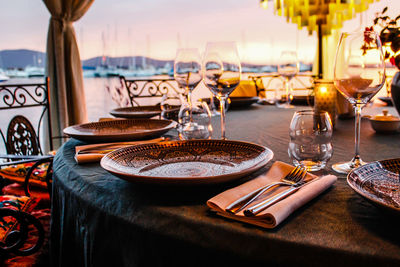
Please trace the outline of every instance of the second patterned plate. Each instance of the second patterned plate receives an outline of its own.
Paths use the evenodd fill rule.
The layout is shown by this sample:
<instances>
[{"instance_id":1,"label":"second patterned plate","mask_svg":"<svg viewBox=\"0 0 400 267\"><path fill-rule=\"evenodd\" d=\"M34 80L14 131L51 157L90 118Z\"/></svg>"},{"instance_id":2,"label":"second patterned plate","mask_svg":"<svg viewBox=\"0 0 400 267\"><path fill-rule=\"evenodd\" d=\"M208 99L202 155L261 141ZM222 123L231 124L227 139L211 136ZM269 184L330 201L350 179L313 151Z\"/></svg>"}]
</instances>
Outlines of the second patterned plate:
<instances>
[{"instance_id":1,"label":"second patterned plate","mask_svg":"<svg viewBox=\"0 0 400 267\"><path fill-rule=\"evenodd\" d=\"M123 148L112 152L106 155L101 161L101 166L108 171L125 180L136 182L163 184L208 184L219 183L242 177L255 171L266 165L273 158L273 152L268 148L255 144L238 141L212 140L191 140L187 141L175 141L159 143L147 144Z\"/></svg>"},{"instance_id":2,"label":"second patterned plate","mask_svg":"<svg viewBox=\"0 0 400 267\"><path fill-rule=\"evenodd\" d=\"M400 169L400 159L392 159L386 160L372 162L355 169L348 174L347 181L351 188L371 202L392 211L400 212L400 181L399 177Z\"/></svg>"}]
</instances>

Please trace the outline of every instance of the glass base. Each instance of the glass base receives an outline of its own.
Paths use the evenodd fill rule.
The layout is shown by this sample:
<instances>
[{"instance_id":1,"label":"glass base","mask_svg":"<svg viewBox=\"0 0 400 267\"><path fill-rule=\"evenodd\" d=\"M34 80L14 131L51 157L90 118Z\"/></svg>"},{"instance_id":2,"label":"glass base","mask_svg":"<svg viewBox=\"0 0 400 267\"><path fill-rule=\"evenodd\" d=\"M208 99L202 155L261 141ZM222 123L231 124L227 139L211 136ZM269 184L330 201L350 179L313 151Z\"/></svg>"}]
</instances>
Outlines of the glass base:
<instances>
[{"instance_id":1,"label":"glass base","mask_svg":"<svg viewBox=\"0 0 400 267\"><path fill-rule=\"evenodd\" d=\"M270 100L262 98L260 98L258 102L257 103L257 104L262 105L275 105L275 101L274 100Z\"/></svg>"},{"instance_id":2,"label":"glass base","mask_svg":"<svg viewBox=\"0 0 400 267\"><path fill-rule=\"evenodd\" d=\"M220 112L219 112L216 110L212 110L211 113L212 118L213 117L218 116L220 116Z\"/></svg>"},{"instance_id":3,"label":"glass base","mask_svg":"<svg viewBox=\"0 0 400 267\"><path fill-rule=\"evenodd\" d=\"M276 103L276 106L279 108L283 108L290 109L288 108L293 108L296 106L289 104L291 103L287 102L285 103Z\"/></svg>"},{"instance_id":4,"label":"glass base","mask_svg":"<svg viewBox=\"0 0 400 267\"><path fill-rule=\"evenodd\" d=\"M293 158L293 162L295 166L301 166L306 168L308 172L309 171L318 171L326 167L326 162L324 161L316 161L306 160L298 161L294 159Z\"/></svg>"},{"instance_id":5,"label":"glass base","mask_svg":"<svg viewBox=\"0 0 400 267\"><path fill-rule=\"evenodd\" d=\"M183 126L182 126L180 130L178 130L180 139L182 140L201 139L208 139L212 136L211 135L210 129L203 125L198 124L194 122L190 123L188 123Z\"/></svg>"},{"instance_id":6,"label":"glass base","mask_svg":"<svg viewBox=\"0 0 400 267\"><path fill-rule=\"evenodd\" d=\"M366 164L366 162L365 162L360 159L354 159L348 162L340 162L332 165L332 168L335 172L343 174L347 174L354 169Z\"/></svg>"}]
</instances>

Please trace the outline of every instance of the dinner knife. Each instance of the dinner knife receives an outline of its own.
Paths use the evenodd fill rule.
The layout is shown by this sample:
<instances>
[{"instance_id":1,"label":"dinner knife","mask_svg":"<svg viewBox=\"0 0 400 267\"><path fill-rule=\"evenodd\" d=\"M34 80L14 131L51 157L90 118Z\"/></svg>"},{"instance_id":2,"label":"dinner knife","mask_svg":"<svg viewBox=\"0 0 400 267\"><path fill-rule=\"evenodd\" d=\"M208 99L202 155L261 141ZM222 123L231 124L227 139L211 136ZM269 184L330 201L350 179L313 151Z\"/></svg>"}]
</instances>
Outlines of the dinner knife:
<instances>
[{"instance_id":1,"label":"dinner knife","mask_svg":"<svg viewBox=\"0 0 400 267\"><path fill-rule=\"evenodd\" d=\"M248 217L251 217L256 215L262 211L283 199L292 194L304 186L309 184L315 181L320 179L321 178L316 178L308 182L302 181L293 185L288 189L278 194L277 195L267 199L243 211L244 215Z\"/></svg>"}]
</instances>

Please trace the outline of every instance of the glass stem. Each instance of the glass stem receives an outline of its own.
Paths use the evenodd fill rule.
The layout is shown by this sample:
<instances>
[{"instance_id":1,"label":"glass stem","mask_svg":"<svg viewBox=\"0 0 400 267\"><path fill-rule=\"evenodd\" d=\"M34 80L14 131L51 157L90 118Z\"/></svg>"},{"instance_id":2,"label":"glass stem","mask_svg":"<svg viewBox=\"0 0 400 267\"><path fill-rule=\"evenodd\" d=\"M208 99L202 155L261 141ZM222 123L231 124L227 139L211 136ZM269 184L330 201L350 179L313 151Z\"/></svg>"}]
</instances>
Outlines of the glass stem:
<instances>
[{"instance_id":1,"label":"glass stem","mask_svg":"<svg viewBox=\"0 0 400 267\"><path fill-rule=\"evenodd\" d=\"M287 78L286 81L286 90L287 100L286 98L287 103L289 103L290 104L292 100L292 93L293 95L292 91L291 82L290 83L291 79L289 78Z\"/></svg>"},{"instance_id":2,"label":"glass stem","mask_svg":"<svg viewBox=\"0 0 400 267\"><path fill-rule=\"evenodd\" d=\"M358 104L356 104L355 107L355 116L356 114L355 123L355 155L352 161L355 167L356 166L357 167L361 165L361 161L359 148L360 146L361 120L361 115L362 105Z\"/></svg>"},{"instance_id":3,"label":"glass stem","mask_svg":"<svg viewBox=\"0 0 400 267\"><path fill-rule=\"evenodd\" d=\"M226 97L224 96L220 96L219 98L220 104L221 122L221 138L222 140L226 140L225 131L225 109Z\"/></svg>"},{"instance_id":4,"label":"glass stem","mask_svg":"<svg viewBox=\"0 0 400 267\"><path fill-rule=\"evenodd\" d=\"M189 107L189 118L191 124L193 122L192 111L192 93L189 87L187 89L188 92L187 95Z\"/></svg>"},{"instance_id":5,"label":"glass stem","mask_svg":"<svg viewBox=\"0 0 400 267\"><path fill-rule=\"evenodd\" d=\"M289 103L290 96L289 95L289 89L290 91L289 84L289 80L287 77L285 80L286 97L285 102L288 103Z\"/></svg>"}]
</instances>

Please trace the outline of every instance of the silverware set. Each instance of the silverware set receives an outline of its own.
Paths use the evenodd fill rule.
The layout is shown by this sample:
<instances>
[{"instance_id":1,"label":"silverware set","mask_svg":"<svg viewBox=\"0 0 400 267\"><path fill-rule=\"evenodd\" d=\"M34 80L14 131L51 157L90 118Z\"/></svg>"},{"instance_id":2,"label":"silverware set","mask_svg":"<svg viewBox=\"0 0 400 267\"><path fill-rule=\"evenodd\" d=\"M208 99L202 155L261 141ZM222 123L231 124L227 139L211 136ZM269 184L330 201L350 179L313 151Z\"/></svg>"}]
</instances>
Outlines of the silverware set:
<instances>
[{"instance_id":1,"label":"silverware set","mask_svg":"<svg viewBox=\"0 0 400 267\"><path fill-rule=\"evenodd\" d=\"M230 213L235 214L243 210L245 216L254 216L265 209L295 192L303 186L307 184L304 180L307 173L306 168L297 166L289 173L278 182L266 185L259 188L240 198L229 205L225 210ZM277 195L267 199L253 206L249 207L254 201L267 191L277 186L290 186L290 188L282 192Z\"/></svg>"}]
</instances>

